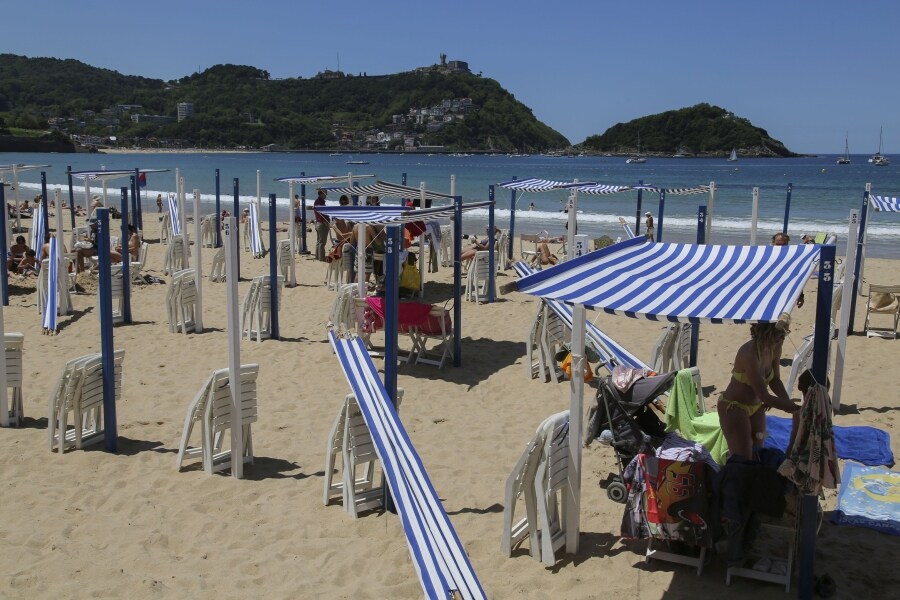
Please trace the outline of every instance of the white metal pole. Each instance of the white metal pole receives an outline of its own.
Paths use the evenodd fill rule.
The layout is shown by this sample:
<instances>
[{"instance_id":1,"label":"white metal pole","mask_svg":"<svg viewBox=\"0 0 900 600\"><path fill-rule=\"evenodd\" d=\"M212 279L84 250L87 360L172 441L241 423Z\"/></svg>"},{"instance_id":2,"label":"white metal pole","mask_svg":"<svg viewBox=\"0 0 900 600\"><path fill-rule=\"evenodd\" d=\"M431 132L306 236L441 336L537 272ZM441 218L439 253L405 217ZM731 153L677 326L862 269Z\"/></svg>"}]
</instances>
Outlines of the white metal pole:
<instances>
[{"instance_id":1,"label":"white metal pole","mask_svg":"<svg viewBox=\"0 0 900 600\"><path fill-rule=\"evenodd\" d=\"M58 261L57 270L59 277L66 277L66 269L65 256L63 251L64 247L64 216L61 204L61 198L60 189L56 187L55 192L56 220L56 233L55 237L57 241L59 250L57 257ZM62 293L58 295L59 299L59 311L63 314L68 314L72 312L71 299L69 293ZM40 254L37 248L35 250Z\"/></svg>"},{"instance_id":2,"label":"white metal pole","mask_svg":"<svg viewBox=\"0 0 900 600\"><path fill-rule=\"evenodd\" d=\"M850 211L847 251L845 259L844 279L841 291L841 306L838 327L838 340L834 371L834 382L832 390L833 411L839 410L841 404L842 378L845 362L847 337L852 303L852 288L857 245L854 241L858 237L859 212L856 208Z\"/></svg>"},{"instance_id":3,"label":"white metal pole","mask_svg":"<svg viewBox=\"0 0 900 600\"><path fill-rule=\"evenodd\" d=\"M56 208L56 237L60 245L60 256L64 255L62 246L64 237L64 211L62 210L60 188L55 188L54 200ZM74 252L74 248L70 250Z\"/></svg>"},{"instance_id":4,"label":"white metal pole","mask_svg":"<svg viewBox=\"0 0 900 600\"><path fill-rule=\"evenodd\" d=\"M297 228L301 225L295 221L298 215L299 204L296 204L294 193L293 182L289 182L289 191L288 195L290 208L289 215L289 232L290 252L292 257L291 264L291 268L293 272L294 258L298 251L297 244Z\"/></svg>"},{"instance_id":5,"label":"white metal pole","mask_svg":"<svg viewBox=\"0 0 900 600\"><path fill-rule=\"evenodd\" d=\"M756 245L757 232L758 216L759 188L755 186L752 191L751 227L750 238L750 245Z\"/></svg>"},{"instance_id":6,"label":"white metal pole","mask_svg":"<svg viewBox=\"0 0 900 600\"><path fill-rule=\"evenodd\" d=\"M17 233L21 231L21 214L19 194L19 185L17 165L13 165L14 194L16 209L16 229ZM87 185L87 177L85 181Z\"/></svg>"},{"instance_id":7,"label":"white metal pole","mask_svg":"<svg viewBox=\"0 0 900 600\"><path fill-rule=\"evenodd\" d=\"M570 492L567 509L566 552L574 555L578 550L580 523L580 499L582 444L582 421L584 386L586 313L584 304L574 304L573 309L573 324L571 342L571 367L570 390L569 441L570 462L568 471Z\"/></svg>"},{"instance_id":8,"label":"white metal pole","mask_svg":"<svg viewBox=\"0 0 900 600\"><path fill-rule=\"evenodd\" d=\"M202 245L199 241L195 241L196 250L195 265L194 269L195 273L196 305L194 318L195 326L194 324L195 333L199 333L203 331L202 314L203 309L202 298L202 262L201 257ZM194 199L193 206L195 240L201 240L200 198L201 196L199 189L193 189L193 196Z\"/></svg>"},{"instance_id":9,"label":"white metal pole","mask_svg":"<svg viewBox=\"0 0 900 600\"><path fill-rule=\"evenodd\" d=\"M229 385L232 397L231 462L232 476L239 479L243 478L243 442L240 373L240 321L238 297L237 265L239 240L235 239L236 219L233 215L225 219L223 232L226 263L226 296L227 330L229 361Z\"/></svg>"},{"instance_id":10,"label":"white metal pole","mask_svg":"<svg viewBox=\"0 0 900 600\"><path fill-rule=\"evenodd\" d=\"M186 195L184 178L179 178L178 201L179 214L178 217L180 222L183 248L183 269L189 268L190 260L190 247L189 236L186 227Z\"/></svg>"},{"instance_id":11,"label":"white metal pole","mask_svg":"<svg viewBox=\"0 0 900 600\"><path fill-rule=\"evenodd\" d=\"M456 196L456 177L453 173L450 176L450 195L452 196Z\"/></svg>"},{"instance_id":12,"label":"white metal pole","mask_svg":"<svg viewBox=\"0 0 900 600\"><path fill-rule=\"evenodd\" d=\"M421 298L424 294L425 270L425 231L419 234L419 251L418 256L419 280L419 297ZM419 184L420 204L420 208L423 209L426 207L426 185L424 181ZM493 232L489 232L488 243L493 239Z\"/></svg>"},{"instance_id":13,"label":"white metal pole","mask_svg":"<svg viewBox=\"0 0 900 600\"><path fill-rule=\"evenodd\" d=\"M715 182L711 181L709 185L709 198L707 208L707 215L705 236L706 244L712 244L712 221L715 196Z\"/></svg>"},{"instance_id":14,"label":"white metal pole","mask_svg":"<svg viewBox=\"0 0 900 600\"><path fill-rule=\"evenodd\" d=\"M573 256L574 240L574 236L576 235L577 223L576 213L577 209L577 190L573 189L570 195L568 208L567 251L566 261Z\"/></svg>"}]
</instances>

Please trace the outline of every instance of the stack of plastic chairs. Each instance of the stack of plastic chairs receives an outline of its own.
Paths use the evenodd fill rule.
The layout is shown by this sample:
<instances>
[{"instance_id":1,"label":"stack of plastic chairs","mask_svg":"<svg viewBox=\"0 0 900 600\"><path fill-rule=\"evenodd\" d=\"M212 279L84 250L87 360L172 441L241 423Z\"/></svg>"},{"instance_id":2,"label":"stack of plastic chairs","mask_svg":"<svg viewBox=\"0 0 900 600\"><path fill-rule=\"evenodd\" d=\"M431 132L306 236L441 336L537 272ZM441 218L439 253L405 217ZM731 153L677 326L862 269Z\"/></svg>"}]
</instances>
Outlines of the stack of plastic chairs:
<instances>
[{"instance_id":1,"label":"stack of plastic chairs","mask_svg":"<svg viewBox=\"0 0 900 600\"><path fill-rule=\"evenodd\" d=\"M246 294L241 308L241 322L242 338L252 339L254 335L259 343L264 338L270 338L272 334L271 327L271 280L269 275L255 277L251 282L251 285ZM281 291L285 280L279 276L276 283L276 289L277 297L276 302L280 307L281 297Z\"/></svg>"},{"instance_id":2,"label":"stack of plastic chairs","mask_svg":"<svg viewBox=\"0 0 900 600\"><path fill-rule=\"evenodd\" d=\"M171 284L167 291L166 305L169 330L174 333L180 331L184 333L195 330L196 302L196 291L195 272L190 269L184 269L173 274Z\"/></svg>"}]
</instances>

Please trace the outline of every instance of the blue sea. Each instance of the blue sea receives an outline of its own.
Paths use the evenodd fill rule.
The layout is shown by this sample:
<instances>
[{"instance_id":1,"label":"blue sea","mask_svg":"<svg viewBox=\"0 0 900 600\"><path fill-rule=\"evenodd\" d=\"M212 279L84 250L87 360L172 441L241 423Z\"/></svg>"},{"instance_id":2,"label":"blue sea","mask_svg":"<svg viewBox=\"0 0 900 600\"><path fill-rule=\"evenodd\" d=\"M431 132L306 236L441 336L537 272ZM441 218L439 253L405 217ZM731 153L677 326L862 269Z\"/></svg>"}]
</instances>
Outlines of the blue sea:
<instances>
[{"instance_id":1,"label":"blue sea","mask_svg":"<svg viewBox=\"0 0 900 600\"><path fill-rule=\"evenodd\" d=\"M175 192L177 168L188 192L199 188L202 201L212 206L215 199L215 169L219 170L222 207L232 210L234 179L238 178L241 203L257 198L257 172L260 197L277 194L281 220L288 217L288 186L276 178L304 175L374 175L380 180L400 183L405 174L407 184L416 188L423 180L429 189L449 194L453 175L457 191L467 202L487 199L489 186L518 177L624 185L646 184L668 188L690 187L716 182L712 242L735 244L749 243L753 187L759 188L757 243L766 243L783 226L788 183L793 184L788 232L797 242L803 234L826 231L838 234L838 253L844 253L851 209L860 208L866 183L871 183L873 195L900 196L900 156L891 156L892 165L880 168L867 163L868 156L852 155L850 165L836 165L837 155L787 159L742 159L732 164L723 159L649 158L645 164L626 164L624 157L474 156L427 155L419 153L396 154L254 153L26 154L0 153L0 164L47 164L52 166L19 174L19 200L31 199L40 188L40 171L45 171L51 199L55 188L61 188L64 198L68 194L66 170L170 169L164 173L150 173L143 194L143 211L156 212L155 195ZM631 191L610 196L579 196L577 209L579 233L616 238L623 234L619 216L635 227L637 192ZM517 194L516 233L565 233L565 191ZM708 194L666 197L663 237L665 241L695 242L698 205L708 203ZM867 256L900 258L900 214L869 212ZM496 186L496 217L499 227L509 226L511 192ZM483 233L488 213L476 211L466 216L466 231ZM658 223L659 195L643 192L641 212L651 210ZM110 182L110 198L119 199L118 188L129 184L127 178ZM85 205L83 185L75 180L75 203ZM350 160L368 160L368 165L347 165ZM14 198L17 191L7 191L8 199ZM307 189L307 198L314 197L314 190Z\"/></svg>"}]
</instances>

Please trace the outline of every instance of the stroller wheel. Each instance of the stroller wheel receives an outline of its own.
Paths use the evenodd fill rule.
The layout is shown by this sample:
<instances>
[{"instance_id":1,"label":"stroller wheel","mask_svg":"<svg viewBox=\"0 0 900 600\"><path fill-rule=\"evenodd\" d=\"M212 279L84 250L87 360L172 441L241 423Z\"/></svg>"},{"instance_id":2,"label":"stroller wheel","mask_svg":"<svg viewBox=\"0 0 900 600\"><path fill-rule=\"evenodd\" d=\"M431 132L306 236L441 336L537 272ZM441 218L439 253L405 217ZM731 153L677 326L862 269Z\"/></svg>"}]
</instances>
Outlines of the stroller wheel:
<instances>
[{"instance_id":1,"label":"stroller wheel","mask_svg":"<svg viewBox=\"0 0 900 600\"><path fill-rule=\"evenodd\" d=\"M627 487L620 481L612 481L607 487L607 494L609 499L618 503L625 503L627 496Z\"/></svg>"}]
</instances>

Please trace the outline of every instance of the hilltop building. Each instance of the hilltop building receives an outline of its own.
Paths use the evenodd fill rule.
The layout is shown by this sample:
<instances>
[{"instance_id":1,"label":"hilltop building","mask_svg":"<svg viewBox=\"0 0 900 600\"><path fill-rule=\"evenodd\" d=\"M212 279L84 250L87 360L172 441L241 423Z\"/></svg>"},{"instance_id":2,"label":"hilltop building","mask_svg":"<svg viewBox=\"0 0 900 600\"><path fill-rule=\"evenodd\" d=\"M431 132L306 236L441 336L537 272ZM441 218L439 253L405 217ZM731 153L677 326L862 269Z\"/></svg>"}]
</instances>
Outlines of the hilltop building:
<instances>
[{"instance_id":1,"label":"hilltop building","mask_svg":"<svg viewBox=\"0 0 900 600\"><path fill-rule=\"evenodd\" d=\"M177 104L177 121L180 122L194 115L194 107L192 102L181 102Z\"/></svg>"}]
</instances>

